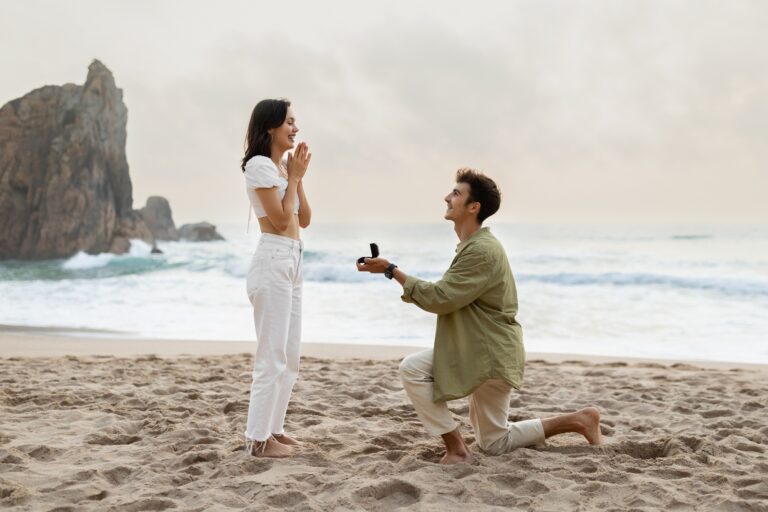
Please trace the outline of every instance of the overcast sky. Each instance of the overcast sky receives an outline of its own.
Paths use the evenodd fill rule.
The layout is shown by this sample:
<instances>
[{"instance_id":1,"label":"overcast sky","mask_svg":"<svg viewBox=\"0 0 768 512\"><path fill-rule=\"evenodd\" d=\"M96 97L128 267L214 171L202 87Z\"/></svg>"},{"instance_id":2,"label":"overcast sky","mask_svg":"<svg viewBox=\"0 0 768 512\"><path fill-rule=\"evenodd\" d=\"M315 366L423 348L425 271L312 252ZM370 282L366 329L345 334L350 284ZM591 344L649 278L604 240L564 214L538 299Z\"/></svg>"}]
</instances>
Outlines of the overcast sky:
<instances>
[{"instance_id":1,"label":"overcast sky","mask_svg":"<svg viewBox=\"0 0 768 512\"><path fill-rule=\"evenodd\" d=\"M698 221L768 221L768 1L661 1L326 2L58 1L12 0L3 3L3 25L0 31L0 104L47 84L84 83L90 61L97 57L111 69L129 110L127 154L134 188L134 207L141 207L150 194L169 198L177 224L195 221L246 222L248 208L239 164L248 117L255 103L265 97L288 97L293 103L301 133L314 154L305 185L317 221L440 221L455 170L463 166L480 168L500 183L504 197L497 219L505 221Z\"/></svg>"}]
</instances>

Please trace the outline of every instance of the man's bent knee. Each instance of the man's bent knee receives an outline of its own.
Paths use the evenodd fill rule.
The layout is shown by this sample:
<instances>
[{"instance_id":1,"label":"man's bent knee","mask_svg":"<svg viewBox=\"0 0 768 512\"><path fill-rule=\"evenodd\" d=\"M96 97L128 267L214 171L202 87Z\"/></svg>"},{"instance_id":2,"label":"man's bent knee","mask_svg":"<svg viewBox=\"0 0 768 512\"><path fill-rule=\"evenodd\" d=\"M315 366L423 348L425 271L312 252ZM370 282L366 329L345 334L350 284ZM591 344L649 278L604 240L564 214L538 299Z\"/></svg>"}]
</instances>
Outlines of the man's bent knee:
<instances>
[{"instance_id":1,"label":"man's bent knee","mask_svg":"<svg viewBox=\"0 0 768 512\"><path fill-rule=\"evenodd\" d=\"M506 439L507 436L503 436L491 442L478 439L476 443L481 452L485 454L494 456L503 454L513 450L514 448L510 447Z\"/></svg>"},{"instance_id":2,"label":"man's bent knee","mask_svg":"<svg viewBox=\"0 0 768 512\"><path fill-rule=\"evenodd\" d=\"M513 451L519 448L534 446L545 441L543 426L540 419L531 419L510 424L507 433L492 441L488 442L483 439L478 439L478 447L485 453L489 455L499 455Z\"/></svg>"},{"instance_id":3,"label":"man's bent knee","mask_svg":"<svg viewBox=\"0 0 768 512\"><path fill-rule=\"evenodd\" d=\"M399 366L398 373L402 382L409 379L407 378L413 374L413 370L410 360L409 362L409 356L402 360Z\"/></svg>"}]
</instances>

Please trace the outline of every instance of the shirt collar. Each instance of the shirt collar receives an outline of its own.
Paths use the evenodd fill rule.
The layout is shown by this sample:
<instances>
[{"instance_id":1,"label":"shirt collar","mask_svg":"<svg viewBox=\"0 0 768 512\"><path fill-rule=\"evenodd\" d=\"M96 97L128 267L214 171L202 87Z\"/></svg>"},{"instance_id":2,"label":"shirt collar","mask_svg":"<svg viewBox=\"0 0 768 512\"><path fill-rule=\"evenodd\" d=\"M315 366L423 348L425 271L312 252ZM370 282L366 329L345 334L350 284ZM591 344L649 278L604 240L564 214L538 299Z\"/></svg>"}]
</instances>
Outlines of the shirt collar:
<instances>
[{"instance_id":1,"label":"shirt collar","mask_svg":"<svg viewBox=\"0 0 768 512\"><path fill-rule=\"evenodd\" d=\"M467 239L464 241L459 243L456 248L457 253L461 251L467 245L482 234L488 233L490 232L489 227L481 227Z\"/></svg>"}]
</instances>

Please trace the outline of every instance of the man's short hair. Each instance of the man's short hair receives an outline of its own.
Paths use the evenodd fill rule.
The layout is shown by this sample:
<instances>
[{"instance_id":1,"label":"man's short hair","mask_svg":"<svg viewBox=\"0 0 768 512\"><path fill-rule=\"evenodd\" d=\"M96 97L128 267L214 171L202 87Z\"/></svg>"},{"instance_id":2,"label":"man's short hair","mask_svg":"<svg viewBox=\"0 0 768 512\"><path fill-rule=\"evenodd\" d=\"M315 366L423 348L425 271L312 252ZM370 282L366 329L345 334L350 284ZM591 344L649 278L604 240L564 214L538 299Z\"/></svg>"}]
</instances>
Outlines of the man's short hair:
<instances>
[{"instance_id":1,"label":"man's short hair","mask_svg":"<svg viewBox=\"0 0 768 512\"><path fill-rule=\"evenodd\" d=\"M480 224L487 218L494 214L498 211L501 200L501 193L495 182L481 172L477 170L469 168L462 168L457 171L456 178L456 183L467 183L470 189L469 196L465 204L472 202L480 202L480 208L477 219Z\"/></svg>"}]
</instances>

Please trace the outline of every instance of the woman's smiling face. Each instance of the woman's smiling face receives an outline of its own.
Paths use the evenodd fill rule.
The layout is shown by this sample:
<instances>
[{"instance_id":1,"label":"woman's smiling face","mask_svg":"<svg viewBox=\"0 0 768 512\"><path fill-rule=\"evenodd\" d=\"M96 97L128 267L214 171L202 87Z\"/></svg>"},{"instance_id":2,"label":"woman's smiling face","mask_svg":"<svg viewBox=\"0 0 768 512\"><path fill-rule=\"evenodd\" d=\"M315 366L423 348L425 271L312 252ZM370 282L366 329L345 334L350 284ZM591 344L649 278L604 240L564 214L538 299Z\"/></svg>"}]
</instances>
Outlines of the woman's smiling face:
<instances>
[{"instance_id":1,"label":"woman's smiling face","mask_svg":"<svg viewBox=\"0 0 768 512\"><path fill-rule=\"evenodd\" d=\"M282 125L269 131L271 138L272 148L277 150L281 153L293 148L295 145L295 137L299 130L296 124L295 115L292 108L288 106L286 118Z\"/></svg>"}]
</instances>

